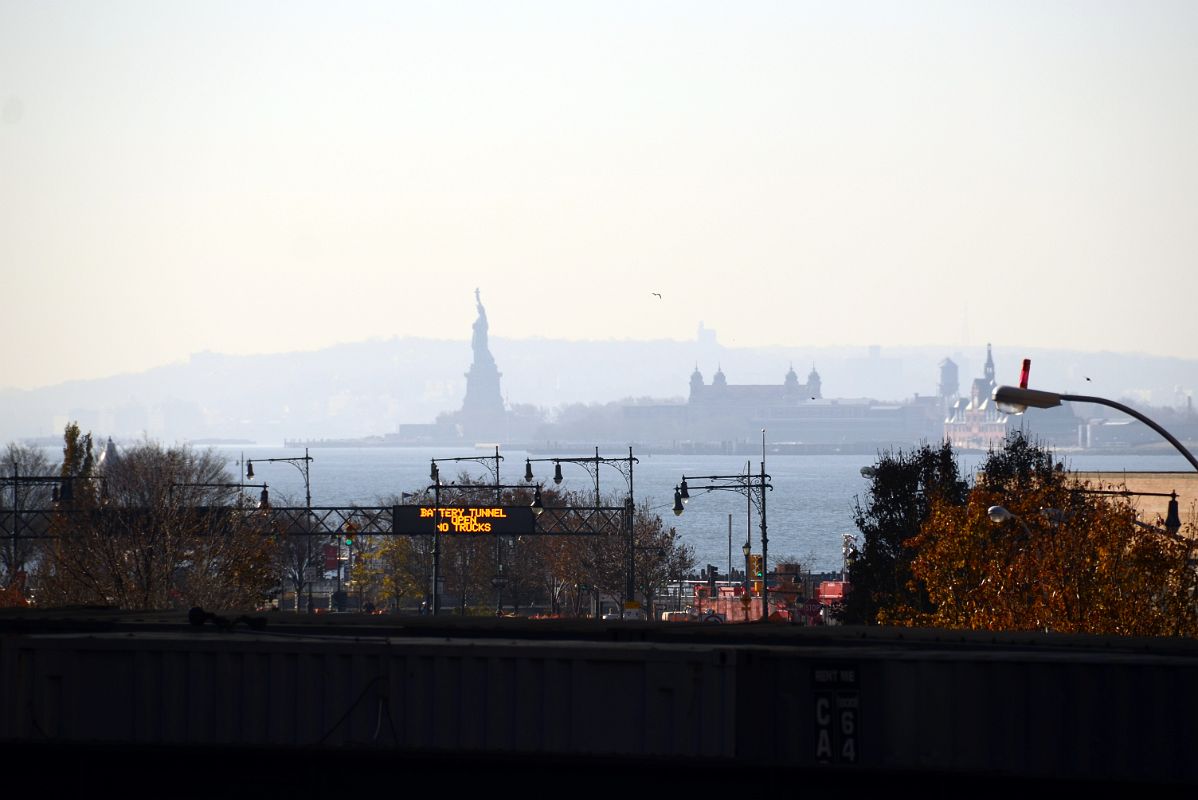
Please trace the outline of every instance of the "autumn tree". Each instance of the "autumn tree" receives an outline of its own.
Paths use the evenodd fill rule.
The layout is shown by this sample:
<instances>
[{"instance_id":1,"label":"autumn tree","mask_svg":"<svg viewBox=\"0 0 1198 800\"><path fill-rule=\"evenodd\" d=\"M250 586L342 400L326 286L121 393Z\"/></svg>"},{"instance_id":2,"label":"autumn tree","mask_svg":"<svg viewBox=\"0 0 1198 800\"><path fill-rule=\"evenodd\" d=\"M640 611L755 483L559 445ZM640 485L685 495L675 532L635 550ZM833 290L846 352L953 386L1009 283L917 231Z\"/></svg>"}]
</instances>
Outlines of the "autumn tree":
<instances>
[{"instance_id":1,"label":"autumn tree","mask_svg":"<svg viewBox=\"0 0 1198 800\"><path fill-rule=\"evenodd\" d=\"M514 605L527 597L527 588L535 582L539 552L532 540L541 538L503 536L481 533L469 535L444 535L440 537L440 565L445 597L453 599L459 613L491 609L495 591L492 580L499 572L500 564L508 581L503 596ZM373 601L394 607L406 599L428 597L431 587L433 536L396 536L374 537L355 564L353 579L361 582L362 592L374 593ZM441 506L490 505L497 501L494 486L471 483L469 474L461 473L455 482L445 484L441 496ZM504 489L499 499L501 506L529 506L532 501L532 487L525 489ZM421 504L429 504L430 498L422 492L379 499L379 505L393 505L411 502L411 497L421 495ZM554 503L554 492L545 490L545 502Z\"/></svg>"},{"instance_id":2,"label":"autumn tree","mask_svg":"<svg viewBox=\"0 0 1198 800\"><path fill-rule=\"evenodd\" d=\"M936 498L919 534L907 543L918 553L911 564L913 579L926 588L931 604L926 609L897 608L888 614L889 621L911 624L996 630L1039 630L1127 635L1194 635L1198 630L1194 601L1195 577L1190 561L1194 530L1178 535L1138 522L1134 506L1126 498L1095 494L1056 467L1051 453L1016 433L986 457L976 484L964 505ZM994 514L1006 520L996 523L989 511L997 505L1007 511Z\"/></svg>"},{"instance_id":3,"label":"autumn tree","mask_svg":"<svg viewBox=\"0 0 1198 800\"><path fill-rule=\"evenodd\" d=\"M276 571L281 575L284 586L280 586L279 601L281 610L286 587L290 587L294 597L292 605L293 610L298 613L305 607L304 591L320 578L325 568L325 549L329 537L312 533L315 527L311 518L288 516L274 518L271 522L273 528L270 532L276 543L274 551ZM277 506L294 508L297 504L285 494L271 499Z\"/></svg>"},{"instance_id":4,"label":"autumn tree","mask_svg":"<svg viewBox=\"0 0 1198 800\"><path fill-rule=\"evenodd\" d=\"M514 538L490 533L447 535L441 538L441 556L442 574L446 581L446 593L457 598L459 614L465 614L472 608L481 613L491 613L494 608L495 589L492 580L502 573L508 585L504 587L504 595L514 599L522 572L525 578L539 574L536 569L528 569L530 561L537 560L537 550L524 544L517 547ZM502 490L497 499L495 488L484 483L472 483L469 474L462 472L449 491L442 490L442 505L479 505L530 506L533 499L533 487ZM558 502L557 492L547 489L542 492L543 502L549 506Z\"/></svg>"},{"instance_id":5,"label":"autumn tree","mask_svg":"<svg viewBox=\"0 0 1198 800\"><path fill-rule=\"evenodd\" d=\"M38 569L39 604L102 604L137 609L163 608L196 605L225 608L256 606L277 581L272 533L247 498L228 488L199 485L232 483L221 458L210 451L193 451L185 447L165 448L153 442L143 442L97 468L91 454L90 435L81 435L76 426L68 426L64 436L63 479L75 478L71 497L62 499L53 538Z\"/></svg>"},{"instance_id":6,"label":"autumn tree","mask_svg":"<svg viewBox=\"0 0 1198 800\"><path fill-rule=\"evenodd\" d=\"M432 537L391 535L358 537L362 543L351 569L351 576L355 586L360 586L364 596L377 606L395 609L408 602L418 602L428 594L432 554Z\"/></svg>"},{"instance_id":7,"label":"autumn tree","mask_svg":"<svg viewBox=\"0 0 1198 800\"><path fill-rule=\"evenodd\" d=\"M622 527L604 534L580 535L553 533L556 528L582 529L584 518L591 518L594 498L590 493L569 493L543 488L541 501L554 512L541 518L542 533L528 536L458 535L441 537L441 562L447 597L456 603L459 613L491 607L496 594L492 579L501 572L506 581L501 597L512 607L543 605L555 613L577 616L588 610L594 592L622 598L625 590L628 564L628 539ZM355 584L382 602L396 604L401 598L427 594L431 572L432 537L396 535L368 543L353 571ZM669 581L693 569L693 551L644 503L635 513L638 592L650 600ZM494 504L494 488L460 481L444 487L442 505ZM532 489L504 490L499 502L507 506L526 506L532 503ZM600 501L604 506L619 507L621 502L610 498Z\"/></svg>"},{"instance_id":8,"label":"autumn tree","mask_svg":"<svg viewBox=\"0 0 1198 800\"><path fill-rule=\"evenodd\" d=\"M531 590L549 607L550 613L579 616L589 604L591 588L587 557L592 545L600 544L600 537L590 536L563 536L548 534L529 538L524 548L525 564L536 578Z\"/></svg>"},{"instance_id":9,"label":"autumn tree","mask_svg":"<svg viewBox=\"0 0 1198 800\"><path fill-rule=\"evenodd\" d=\"M918 551L910 543L936 503L958 504L964 501L967 485L961 478L957 461L950 444L945 442L935 447L926 444L911 452L895 451L882 453L870 472L870 484L865 505L858 501L855 508L855 522L862 535L862 544L848 567L851 587L842 618L849 623L871 624L896 613L907 616L931 611L928 595L911 573L911 563Z\"/></svg>"},{"instance_id":10,"label":"autumn tree","mask_svg":"<svg viewBox=\"0 0 1198 800\"><path fill-rule=\"evenodd\" d=\"M589 492L557 491L545 490L542 495L545 507L555 509L539 523L543 534L525 538L515 567L524 575L529 597L547 605L551 613L578 616L588 607L591 591L603 586L603 581L595 581L595 563L605 564L611 561L609 535L564 535L553 531L559 528L580 530L596 500ZM610 498L599 501L605 507L613 504Z\"/></svg>"},{"instance_id":11,"label":"autumn tree","mask_svg":"<svg viewBox=\"0 0 1198 800\"><path fill-rule=\"evenodd\" d=\"M48 531L48 517L33 512L49 510L52 505L54 477L58 470L52 465L41 450L9 443L0 462L0 535L4 536L0 548L0 587L5 593L0 605L9 604L23 605L26 601L25 586L28 573L37 557L38 549Z\"/></svg>"},{"instance_id":12,"label":"autumn tree","mask_svg":"<svg viewBox=\"0 0 1198 800\"><path fill-rule=\"evenodd\" d=\"M551 600L553 611L577 616L588 610L593 593L622 598L627 590L629 542L626 530L622 527L604 534L579 536L544 536L538 545L543 557L542 586ZM667 583L692 570L694 565L693 548L683 542L674 529L666 528L661 518L646 501L637 506L633 513L635 581L634 591L645 600L651 614L655 597ZM564 496L565 505L578 509L581 515L593 504L593 498L587 493ZM608 498L601 503L609 507L618 507L622 502L616 498Z\"/></svg>"},{"instance_id":13,"label":"autumn tree","mask_svg":"<svg viewBox=\"0 0 1198 800\"><path fill-rule=\"evenodd\" d=\"M85 505L85 495L95 498L94 487L91 480L94 474L96 463L92 433L83 434L76 422L71 422L64 428L64 437L63 460L60 467L60 475L63 480L72 484L72 499L79 505ZM74 492L75 487L79 489L79 493Z\"/></svg>"},{"instance_id":14,"label":"autumn tree","mask_svg":"<svg viewBox=\"0 0 1198 800\"><path fill-rule=\"evenodd\" d=\"M636 590L644 597L648 619L657 618L655 598L667 584L692 571L696 564L693 546L682 541L675 528L665 526L660 516L651 509L647 501L643 501L636 509L634 520L635 542L635 572Z\"/></svg>"}]
</instances>

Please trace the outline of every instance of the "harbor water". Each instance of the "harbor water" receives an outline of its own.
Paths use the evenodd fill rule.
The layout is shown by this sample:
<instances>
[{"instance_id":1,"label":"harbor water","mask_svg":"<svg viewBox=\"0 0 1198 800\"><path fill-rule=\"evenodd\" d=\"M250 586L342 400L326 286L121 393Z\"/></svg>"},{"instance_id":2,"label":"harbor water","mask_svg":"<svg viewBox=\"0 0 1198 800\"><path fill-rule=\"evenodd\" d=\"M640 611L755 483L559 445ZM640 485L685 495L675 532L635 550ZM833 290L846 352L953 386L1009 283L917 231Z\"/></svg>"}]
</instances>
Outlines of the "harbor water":
<instances>
[{"instance_id":1,"label":"harbor water","mask_svg":"<svg viewBox=\"0 0 1198 800\"><path fill-rule=\"evenodd\" d=\"M843 533L857 534L853 519L856 500L865 502L869 481L860 475L860 468L876 461L876 455L766 455L765 469L773 487L766 500L770 564L794 557L814 571L840 570ZM746 458L726 455L646 455L635 453L634 488L638 504L645 501L694 548L697 565L714 564L723 572L731 565L741 568L741 548L748 534L755 553L760 551L760 526L756 509L749 516L745 496L732 491L694 492L682 515L672 514L674 488L684 475L738 475L746 472ZM493 449L412 447L311 448L311 481L313 506L378 505L402 492L419 492L429 485L430 458L486 457ZM1062 457L1069 469L1080 471L1190 471L1190 466L1178 455L1140 456L1079 454ZM304 488L301 471L286 463L255 464L255 482L267 482L274 504L303 506ZM227 459L231 474L238 475L240 460L303 456L297 449L255 445L212 448ZM522 483L527 452L501 449L500 483ZM625 479L615 467L600 465L600 490L619 504L627 491ZM441 464L442 481L454 480L463 471L482 484L494 481L489 471L479 463ZM563 463L563 489L590 493L594 490L593 480L584 467ZM552 463L533 463L536 480L552 487ZM962 474L971 475L985 455L961 454ZM586 457L594 450L577 452L539 453L534 456ZM628 455L626 450L600 448L600 456L616 458ZM761 468L760 454L747 464L755 475Z\"/></svg>"}]
</instances>

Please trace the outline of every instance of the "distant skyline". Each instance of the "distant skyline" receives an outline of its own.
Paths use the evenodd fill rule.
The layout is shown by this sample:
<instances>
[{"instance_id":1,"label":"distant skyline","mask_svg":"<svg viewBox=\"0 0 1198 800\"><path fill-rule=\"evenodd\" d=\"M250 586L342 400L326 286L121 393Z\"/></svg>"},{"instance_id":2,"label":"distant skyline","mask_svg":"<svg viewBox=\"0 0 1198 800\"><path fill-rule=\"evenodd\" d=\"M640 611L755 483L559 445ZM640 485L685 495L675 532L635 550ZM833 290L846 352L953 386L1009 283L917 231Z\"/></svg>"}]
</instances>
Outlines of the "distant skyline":
<instances>
[{"instance_id":1,"label":"distant skyline","mask_svg":"<svg viewBox=\"0 0 1198 800\"><path fill-rule=\"evenodd\" d=\"M820 3L295 3L0 2L0 260L5 305L0 317L0 387L28 388L147 369L201 352L273 353L398 336L468 339L478 286L496 338L693 340L700 320L727 346L1025 346L1198 358L1191 311L1198 292L1198 47L1198 4L1186 2Z\"/></svg>"}]
</instances>

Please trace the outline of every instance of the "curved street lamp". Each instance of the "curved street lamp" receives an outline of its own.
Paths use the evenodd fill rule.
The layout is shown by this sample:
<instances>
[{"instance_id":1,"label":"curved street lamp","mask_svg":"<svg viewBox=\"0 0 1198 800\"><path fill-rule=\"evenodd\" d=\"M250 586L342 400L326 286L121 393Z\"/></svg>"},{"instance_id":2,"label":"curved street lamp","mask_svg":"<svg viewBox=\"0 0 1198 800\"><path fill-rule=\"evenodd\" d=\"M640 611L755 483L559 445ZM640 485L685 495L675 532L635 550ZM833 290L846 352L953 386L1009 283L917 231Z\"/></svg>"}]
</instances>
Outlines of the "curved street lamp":
<instances>
[{"instance_id":1,"label":"curved street lamp","mask_svg":"<svg viewBox=\"0 0 1198 800\"><path fill-rule=\"evenodd\" d=\"M301 474L305 487L305 498L306 508L310 511L312 503L311 498L310 463L315 459L309 455L308 448L305 448L305 455L301 457L285 457L250 459L245 460L246 477L252 480L255 476L253 466L254 462L265 463L287 463L297 469Z\"/></svg>"},{"instance_id":2,"label":"curved street lamp","mask_svg":"<svg viewBox=\"0 0 1198 800\"><path fill-rule=\"evenodd\" d=\"M314 458L310 456L309 449L305 447L304 456L251 459L243 459L246 478L251 479L255 478L254 461L261 463L285 463L297 469L303 479L305 490L305 512L303 528L306 534L310 534L312 527L312 507L310 466ZM305 540L302 571L307 572L313 559L311 535L306 535ZM337 592L341 590L342 569L340 560L341 538L336 536L337 554L337 573L336 582ZM266 484L264 482L258 505L259 509L268 510L271 506ZM281 607L285 589L281 585L279 602ZM311 583L308 583L310 606L312 601L311 595L312 591ZM299 604L298 589L297 587L296 607L298 612Z\"/></svg>"},{"instance_id":3,"label":"curved street lamp","mask_svg":"<svg viewBox=\"0 0 1198 800\"><path fill-rule=\"evenodd\" d=\"M1030 538L1032 535L1030 530L1022 518L1000 505L989 506L987 513L990 520L996 524L1004 524L1011 521L1017 521Z\"/></svg>"},{"instance_id":4,"label":"curved street lamp","mask_svg":"<svg viewBox=\"0 0 1198 800\"><path fill-rule=\"evenodd\" d=\"M1138 411L1118 402L1099 397L1056 393L1010 386L997 386L994 390L992 396L1000 411L1010 414L1022 414L1029 407L1046 409L1059 406L1062 401L1089 403L1103 405L1116 409L1137 419L1150 427L1168 441L1198 472L1198 459L1171 434L1161 426Z\"/></svg>"},{"instance_id":5,"label":"curved street lamp","mask_svg":"<svg viewBox=\"0 0 1198 800\"><path fill-rule=\"evenodd\" d=\"M744 474L730 475L682 476L682 480L675 488L673 510L674 515L681 515L690 499L688 480L704 481L695 490L699 492L730 491L745 495L749 508L756 507L759 516L762 547L762 597L763 619L768 618L769 600L768 577L768 540L766 514L766 492L772 490L771 476L765 472L764 443L760 474L754 474L747 468ZM746 581L749 572L746 556Z\"/></svg>"}]
</instances>

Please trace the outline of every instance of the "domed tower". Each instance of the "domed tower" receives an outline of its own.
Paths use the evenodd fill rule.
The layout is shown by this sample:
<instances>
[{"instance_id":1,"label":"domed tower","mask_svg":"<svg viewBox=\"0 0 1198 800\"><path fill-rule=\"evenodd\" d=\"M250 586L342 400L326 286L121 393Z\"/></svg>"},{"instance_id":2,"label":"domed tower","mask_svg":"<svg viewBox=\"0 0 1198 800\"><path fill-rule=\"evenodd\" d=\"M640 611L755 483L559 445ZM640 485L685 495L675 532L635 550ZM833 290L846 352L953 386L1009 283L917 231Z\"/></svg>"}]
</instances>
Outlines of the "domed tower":
<instances>
[{"instance_id":1,"label":"domed tower","mask_svg":"<svg viewBox=\"0 0 1198 800\"><path fill-rule=\"evenodd\" d=\"M784 388L785 392L788 396L792 395L796 395L800 393L800 386L798 382L798 377L791 364L788 371L785 376L784 381Z\"/></svg>"},{"instance_id":2,"label":"domed tower","mask_svg":"<svg viewBox=\"0 0 1198 800\"><path fill-rule=\"evenodd\" d=\"M722 366L717 365L717 371L713 377L712 388L719 390L724 390L727 386L726 377L722 370Z\"/></svg>"},{"instance_id":3,"label":"domed tower","mask_svg":"<svg viewBox=\"0 0 1198 800\"><path fill-rule=\"evenodd\" d=\"M115 467L121 458L117 447L110 436L97 462L98 468L102 471L106 468L110 469Z\"/></svg>"},{"instance_id":4,"label":"domed tower","mask_svg":"<svg viewBox=\"0 0 1198 800\"><path fill-rule=\"evenodd\" d=\"M704 384L703 377L696 364L695 368L690 378L690 402L697 402L700 398L704 389Z\"/></svg>"},{"instance_id":5,"label":"domed tower","mask_svg":"<svg viewBox=\"0 0 1198 800\"><path fill-rule=\"evenodd\" d=\"M822 384L821 379L813 364L812 369L808 376L807 383L807 392L811 399L822 399Z\"/></svg>"}]
</instances>

